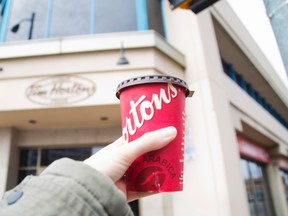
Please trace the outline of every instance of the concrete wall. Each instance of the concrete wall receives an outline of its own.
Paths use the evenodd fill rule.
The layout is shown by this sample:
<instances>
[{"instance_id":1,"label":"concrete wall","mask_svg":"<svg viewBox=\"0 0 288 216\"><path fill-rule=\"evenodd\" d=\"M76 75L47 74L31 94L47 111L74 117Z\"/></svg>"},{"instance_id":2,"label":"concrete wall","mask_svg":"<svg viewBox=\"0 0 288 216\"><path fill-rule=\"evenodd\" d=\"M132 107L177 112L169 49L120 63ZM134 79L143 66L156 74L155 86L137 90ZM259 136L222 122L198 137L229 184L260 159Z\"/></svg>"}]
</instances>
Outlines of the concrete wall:
<instances>
[{"instance_id":1,"label":"concrete wall","mask_svg":"<svg viewBox=\"0 0 288 216\"><path fill-rule=\"evenodd\" d=\"M185 54L186 60L185 78L191 89L195 90L194 97L186 102L186 133L190 133L186 137L186 146L193 150L192 159L185 162L184 179L184 188L183 192L164 194L146 198L141 201L141 206L143 210L143 215L189 215L250 216L246 191L240 168L240 155L236 138L236 131L243 133L257 140L266 147L277 146L278 149L287 149L288 134L286 129L245 92L225 75L223 71L211 16L208 10L196 16L189 11L178 10L171 12L167 4L165 12L165 19L167 23L167 40ZM262 55L259 49L250 38L245 36L241 24L238 30L233 12L229 11L226 17L221 12L226 11L229 6L222 5L219 10L224 23L233 23L230 29L238 44L252 60L267 80L276 80L272 85L275 91L279 93L287 104L287 98L282 93L285 88L278 78L268 72L271 68L270 64ZM283 185L279 183L279 167L272 162L267 168L274 208L277 216L286 215L287 207L286 201L283 195ZM239 33L243 38L236 37L235 32ZM278 87L274 86L275 82L279 83ZM281 154L288 154L282 150ZM264 69L263 65L268 65ZM165 205L167 210L163 210Z\"/></svg>"},{"instance_id":2,"label":"concrete wall","mask_svg":"<svg viewBox=\"0 0 288 216\"><path fill-rule=\"evenodd\" d=\"M194 96L187 104L187 116L186 127L192 130L192 140L197 156L195 160L187 162L185 166L184 183L184 192L173 194L173 209L174 215L189 215L193 214L198 215L249 215L245 189L240 170L240 164L239 155L235 133L231 118L229 101L223 85L224 83L223 72L210 13L204 11L197 17L190 13L182 13L174 11L177 13L167 13L169 23L182 23L177 26L175 24L168 27L168 41L181 50L186 56L186 80L195 92ZM237 211L241 208L241 212Z\"/></svg>"},{"instance_id":3,"label":"concrete wall","mask_svg":"<svg viewBox=\"0 0 288 216\"><path fill-rule=\"evenodd\" d=\"M6 190L13 188L17 183L17 178L18 170L19 158L18 149L16 145L16 131L12 128L0 128L0 156L1 160L0 167L0 198Z\"/></svg>"}]
</instances>

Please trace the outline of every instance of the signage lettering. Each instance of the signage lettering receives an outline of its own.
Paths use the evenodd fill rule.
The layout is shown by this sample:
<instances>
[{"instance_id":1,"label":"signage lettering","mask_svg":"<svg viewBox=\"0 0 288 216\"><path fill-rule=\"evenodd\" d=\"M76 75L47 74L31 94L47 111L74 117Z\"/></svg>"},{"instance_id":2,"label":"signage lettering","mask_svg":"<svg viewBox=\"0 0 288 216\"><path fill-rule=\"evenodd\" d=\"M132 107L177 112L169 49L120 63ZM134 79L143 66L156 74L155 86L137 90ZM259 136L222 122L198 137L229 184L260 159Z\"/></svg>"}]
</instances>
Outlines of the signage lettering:
<instances>
[{"instance_id":1,"label":"signage lettering","mask_svg":"<svg viewBox=\"0 0 288 216\"><path fill-rule=\"evenodd\" d=\"M95 93L96 89L94 82L86 78L84 78L79 76L72 75L68 76L56 76L45 78L35 82L27 88L26 93L27 98L32 102L43 105L64 105L78 102L87 99Z\"/></svg>"},{"instance_id":2,"label":"signage lettering","mask_svg":"<svg viewBox=\"0 0 288 216\"><path fill-rule=\"evenodd\" d=\"M245 139L242 137L238 135L237 137L240 153L243 155L259 161L266 163L268 163L270 160L269 154L267 149L256 144L249 140Z\"/></svg>"},{"instance_id":3,"label":"signage lettering","mask_svg":"<svg viewBox=\"0 0 288 216\"><path fill-rule=\"evenodd\" d=\"M152 97L151 101L147 100L145 100L146 96L147 95L143 95L136 101L130 101L130 106L131 108L129 112L130 116L126 118L126 125L127 126L123 127L123 132L124 140L127 144L129 141L129 136L135 134L138 128L141 128L145 121L147 121L153 118L155 110L153 109L160 110L162 109L162 104L164 103L169 104L172 100L174 98L177 96L177 89L170 83L167 84L167 89L161 88L159 94L153 94ZM139 108L140 112L139 115L136 109L137 108Z\"/></svg>"}]
</instances>

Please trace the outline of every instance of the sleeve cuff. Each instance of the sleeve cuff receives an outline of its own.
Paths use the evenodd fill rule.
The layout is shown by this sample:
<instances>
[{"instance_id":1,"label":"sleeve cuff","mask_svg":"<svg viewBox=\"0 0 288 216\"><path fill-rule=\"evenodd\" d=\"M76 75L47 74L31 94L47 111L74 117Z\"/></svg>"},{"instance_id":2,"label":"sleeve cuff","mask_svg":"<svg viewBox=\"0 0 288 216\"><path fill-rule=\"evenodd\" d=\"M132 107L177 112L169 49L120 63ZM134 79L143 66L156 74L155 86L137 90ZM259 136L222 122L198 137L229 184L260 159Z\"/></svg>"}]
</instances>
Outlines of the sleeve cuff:
<instances>
[{"instance_id":1,"label":"sleeve cuff","mask_svg":"<svg viewBox=\"0 0 288 216\"><path fill-rule=\"evenodd\" d=\"M63 158L54 162L48 167L44 170L41 176L50 175L60 176L75 180L79 184L83 186L86 190L88 192L100 203L108 214L109 215L132 215L130 208L126 201L124 194L117 188L112 180L98 171L79 161L75 161L67 158ZM90 204L93 205L93 203Z\"/></svg>"}]
</instances>

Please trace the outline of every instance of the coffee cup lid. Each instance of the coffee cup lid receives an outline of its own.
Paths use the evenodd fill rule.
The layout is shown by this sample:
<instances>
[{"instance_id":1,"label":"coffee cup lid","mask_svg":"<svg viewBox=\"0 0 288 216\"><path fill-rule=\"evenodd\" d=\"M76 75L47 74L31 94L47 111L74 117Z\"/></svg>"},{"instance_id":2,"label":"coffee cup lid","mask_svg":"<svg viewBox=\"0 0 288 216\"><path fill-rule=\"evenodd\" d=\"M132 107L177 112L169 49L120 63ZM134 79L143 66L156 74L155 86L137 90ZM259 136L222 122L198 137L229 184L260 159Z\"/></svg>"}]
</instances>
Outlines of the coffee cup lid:
<instances>
[{"instance_id":1,"label":"coffee cup lid","mask_svg":"<svg viewBox=\"0 0 288 216\"><path fill-rule=\"evenodd\" d=\"M170 83L174 84L179 85L185 88L186 93L186 97L192 97L194 91L190 91L186 82L179 78L171 76L161 75L149 75L145 76L141 76L125 80L117 86L116 95L118 99L120 96L120 91L125 88L128 87L141 84L154 83Z\"/></svg>"}]
</instances>

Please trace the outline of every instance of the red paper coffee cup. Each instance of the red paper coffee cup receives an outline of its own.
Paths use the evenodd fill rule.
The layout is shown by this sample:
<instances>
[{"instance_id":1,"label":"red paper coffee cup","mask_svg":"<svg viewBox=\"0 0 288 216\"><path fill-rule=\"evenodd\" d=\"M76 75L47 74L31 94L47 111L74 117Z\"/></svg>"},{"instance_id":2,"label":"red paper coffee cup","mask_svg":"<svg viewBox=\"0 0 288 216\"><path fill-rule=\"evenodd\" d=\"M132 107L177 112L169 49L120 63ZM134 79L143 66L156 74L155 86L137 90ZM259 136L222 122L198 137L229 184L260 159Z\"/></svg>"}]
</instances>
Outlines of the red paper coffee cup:
<instances>
[{"instance_id":1,"label":"red paper coffee cup","mask_svg":"<svg viewBox=\"0 0 288 216\"><path fill-rule=\"evenodd\" d=\"M172 142L162 149L144 154L137 158L128 169L124 176L126 183L127 190L131 191L148 192L160 192L181 191L183 188L183 166L184 148L185 98L192 96L193 92L189 90L187 84L182 80L175 77L159 75L132 78L123 82L118 85L116 95L120 100L120 105L122 124L122 133L126 144L138 138L147 132L170 126L174 126L177 130L177 136Z\"/></svg>"}]
</instances>

